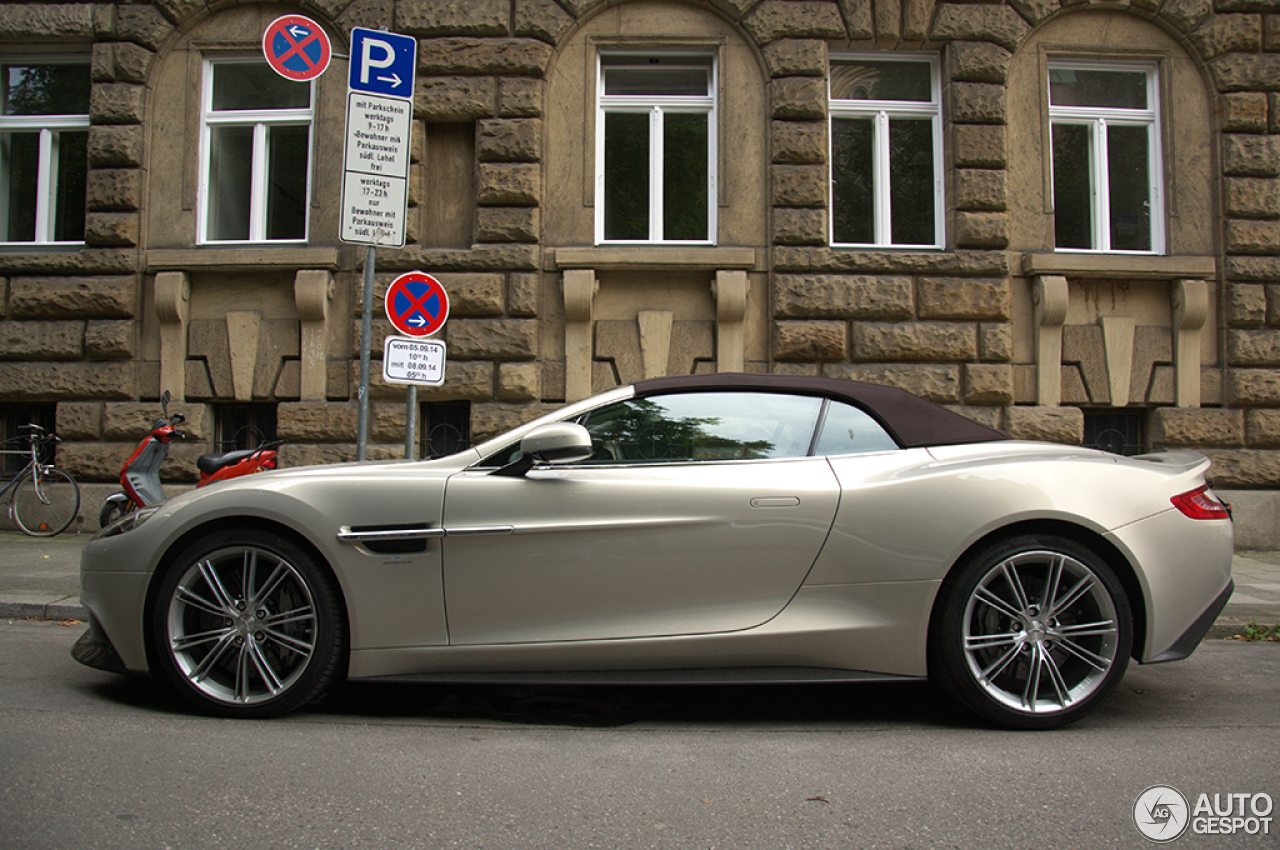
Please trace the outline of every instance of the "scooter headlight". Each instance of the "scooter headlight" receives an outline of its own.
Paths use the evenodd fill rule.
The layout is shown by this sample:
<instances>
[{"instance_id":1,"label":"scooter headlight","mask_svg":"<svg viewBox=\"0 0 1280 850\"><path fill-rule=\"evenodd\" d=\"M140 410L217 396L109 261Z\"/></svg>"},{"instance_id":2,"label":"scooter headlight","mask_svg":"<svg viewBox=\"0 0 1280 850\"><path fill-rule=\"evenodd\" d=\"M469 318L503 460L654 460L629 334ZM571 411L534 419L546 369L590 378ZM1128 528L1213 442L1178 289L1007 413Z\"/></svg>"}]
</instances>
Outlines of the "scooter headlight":
<instances>
[{"instance_id":1,"label":"scooter headlight","mask_svg":"<svg viewBox=\"0 0 1280 850\"><path fill-rule=\"evenodd\" d=\"M95 539L116 536L133 530L141 526L159 511L163 506L158 504L130 512L102 529L95 537Z\"/></svg>"}]
</instances>

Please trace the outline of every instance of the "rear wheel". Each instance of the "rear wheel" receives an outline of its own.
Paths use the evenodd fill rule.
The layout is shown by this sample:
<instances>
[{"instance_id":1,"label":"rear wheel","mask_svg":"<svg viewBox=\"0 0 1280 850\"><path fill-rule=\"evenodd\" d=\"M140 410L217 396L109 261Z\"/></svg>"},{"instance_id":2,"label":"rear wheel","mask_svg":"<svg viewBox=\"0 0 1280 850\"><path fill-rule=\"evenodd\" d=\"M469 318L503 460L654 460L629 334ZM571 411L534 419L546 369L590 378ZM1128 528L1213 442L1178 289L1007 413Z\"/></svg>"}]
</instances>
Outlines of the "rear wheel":
<instances>
[{"instance_id":1,"label":"rear wheel","mask_svg":"<svg viewBox=\"0 0 1280 850\"><path fill-rule=\"evenodd\" d=\"M1036 535L1007 540L982 550L961 564L940 589L930 632L930 677L961 703L985 717L1003 725L1031 729L1055 728L1076 721L1094 709L1115 687L1124 674L1132 644L1132 626L1128 599L1113 571L1098 554L1070 540L1054 536Z\"/></svg>"},{"instance_id":2,"label":"rear wheel","mask_svg":"<svg viewBox=\"0 0 1280 850\"><path fill-rule=\"evenodd\" d=\"M12 503L13 518L22 531L29 535L43 537L57 535L67 528L77 516L80 505L80 491L77 483L68 473L53 467L45 467L33 477L28 475L16 486Z\"/></svg>"},{"instance_id":3,"label":"rear wheel","mask_svg":"<svg viewBox=\"0 0 1280 850\"><path fill-rule=\"evenodd\" d=\"M212 534L186 549L163 578L151 610L151 633L156 657L164 674L186 698L204 712L225 716L268 717L289 713L326 692L339 679L345 654L345 625L334 582L311 554L291 542L260 531L228 531Z\"/></svg>"}]
</instances>

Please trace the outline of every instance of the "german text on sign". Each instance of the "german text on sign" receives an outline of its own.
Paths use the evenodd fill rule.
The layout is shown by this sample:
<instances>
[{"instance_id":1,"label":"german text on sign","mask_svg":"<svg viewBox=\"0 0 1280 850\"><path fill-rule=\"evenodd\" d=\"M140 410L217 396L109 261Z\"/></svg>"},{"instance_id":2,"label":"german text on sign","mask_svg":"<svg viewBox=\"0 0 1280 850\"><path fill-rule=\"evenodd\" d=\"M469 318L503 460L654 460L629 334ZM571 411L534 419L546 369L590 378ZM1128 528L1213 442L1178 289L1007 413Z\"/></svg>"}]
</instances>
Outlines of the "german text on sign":
<instances>
[{"instance_id":1,"label":"german text on sign","mask_svg":"<svg viewBox=\"0 0 1280 850\"><path fill-rule=\"evenodd\" d=\"M397 337L388 337L384 343L383 376L388 383L399 383L427 385L441 385L444 381L446 358L446 344L440 341Z\"/></svg>"}]
</instances>

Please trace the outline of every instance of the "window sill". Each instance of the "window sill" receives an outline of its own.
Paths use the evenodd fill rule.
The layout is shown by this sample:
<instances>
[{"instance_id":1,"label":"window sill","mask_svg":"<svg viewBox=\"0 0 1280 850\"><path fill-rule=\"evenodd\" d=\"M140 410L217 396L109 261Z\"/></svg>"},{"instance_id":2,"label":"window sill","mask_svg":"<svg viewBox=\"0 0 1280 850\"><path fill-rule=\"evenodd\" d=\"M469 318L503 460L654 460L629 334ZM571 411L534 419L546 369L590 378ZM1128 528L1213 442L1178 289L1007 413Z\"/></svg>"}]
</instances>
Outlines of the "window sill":
<instances>
[{"instance_id":1,"label":"window sill","mask_svg":"<svg viewBox=\"0 0 1280 850\"><path fill-rule=\"evenodd\" d=\"M86 243L82 242L0 242L0 253L9 254L44 254L49 253L78 251L86 248Z\"/></svg>"},{"instance_id":2,"label":"window sill","mask_svg":"<svg viewBox=\"0 0 1280 850\"><path fill-rule=\"evenodd\" d=\"M337 270L339 266L339 249L332 247L282 246L278 247L258 245L241 247L206 247L195 249L171 249L151 250L146 252L146 271L151 272L196 269L225 271L263 269L288 270L303 268Z\"/></svg>"},{"instance_id":3,"label":"window sill","mask_svg":"<svg viewBox=\"0 0 1280 850\"><path fill-rule=\"evenodd\" d=\"M656 246L629 247L558 248L548 252L551 258L551 269L586 269L628 271L633 270L655 270L708 271L726 269L752 270L759 267L756 249L747 247L666 247Z\"/></svg>"},{"instance_id":4,"label":"window sill","mask_svg":"<svg viewBox=\"0 0 1280 850\"><path fill-rule=\"evenodd\" d=\"M1081 253L1026 253L1022 259L1022 271L1025 276L1057 275L1076 278L1120 278L1156 280L1189 279L1214 279L1216 275L1216 261L1214 257L1198 255L1181 256Z\"/></svg>"}]
</instances>

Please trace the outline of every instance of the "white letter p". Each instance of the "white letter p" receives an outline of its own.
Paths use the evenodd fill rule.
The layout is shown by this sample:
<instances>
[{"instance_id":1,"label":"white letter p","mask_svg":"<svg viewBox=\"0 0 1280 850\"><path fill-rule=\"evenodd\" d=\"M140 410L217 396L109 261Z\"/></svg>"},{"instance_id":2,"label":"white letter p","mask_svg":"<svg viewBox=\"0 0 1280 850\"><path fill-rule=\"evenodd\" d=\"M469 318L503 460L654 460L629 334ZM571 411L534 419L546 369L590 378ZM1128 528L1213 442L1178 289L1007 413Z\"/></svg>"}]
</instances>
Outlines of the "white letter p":
<instances>
[{"instance_id":1,"label":"white letter p","mask_svg":"<svg viewBox=\"0 0 1280 850\"><path fill-rule=\"evenodd\" d=\"M362 43L362 52L360 74L360 82L366 85L369 81L369 73L371 68L387 68L393 64L395 57L394 49L390 43L377 39L365 38ZM372 57L375 48L382 51L382 58L377 60Z\"/></svg>"}]
</instances>

